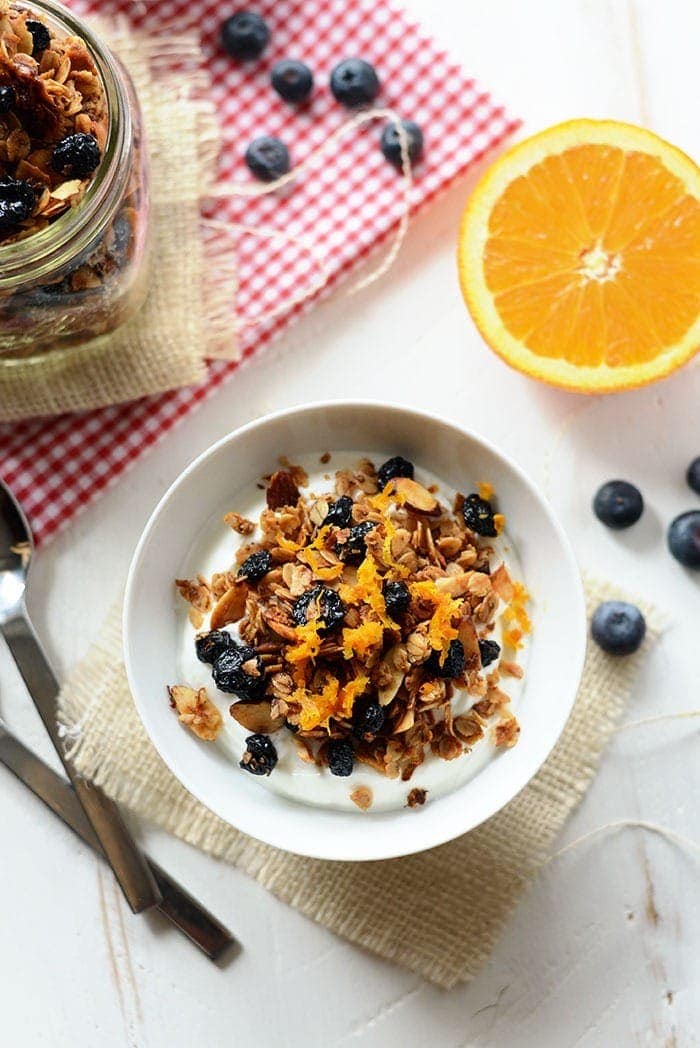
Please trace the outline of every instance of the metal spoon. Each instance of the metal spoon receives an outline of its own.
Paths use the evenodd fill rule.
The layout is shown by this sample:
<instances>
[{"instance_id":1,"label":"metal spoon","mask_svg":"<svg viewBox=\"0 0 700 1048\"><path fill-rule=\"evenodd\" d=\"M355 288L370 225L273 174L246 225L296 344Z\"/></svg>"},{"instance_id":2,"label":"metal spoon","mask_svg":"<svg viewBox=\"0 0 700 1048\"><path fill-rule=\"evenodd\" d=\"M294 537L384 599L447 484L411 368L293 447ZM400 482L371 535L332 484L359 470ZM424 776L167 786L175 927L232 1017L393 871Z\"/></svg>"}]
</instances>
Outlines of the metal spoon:
<instances>
[{"instance_id":1,"label":"metal spoon","mask_svg":"<svg viewBox=\"0 0 700 1048\"><path fill-rule=\"evenodd\" d=\"M0 480L0 629L55 748L73 785L75 792L133 912L137 913L161 903L162 897L150 868L131 836L115 804L96 786L79 776L65 756L58 732L57 701L59 686L32 626L25 607L25 592L33 551L33 542L30 527L21 509L6 485Z\"/></svg>"}]
</instances>

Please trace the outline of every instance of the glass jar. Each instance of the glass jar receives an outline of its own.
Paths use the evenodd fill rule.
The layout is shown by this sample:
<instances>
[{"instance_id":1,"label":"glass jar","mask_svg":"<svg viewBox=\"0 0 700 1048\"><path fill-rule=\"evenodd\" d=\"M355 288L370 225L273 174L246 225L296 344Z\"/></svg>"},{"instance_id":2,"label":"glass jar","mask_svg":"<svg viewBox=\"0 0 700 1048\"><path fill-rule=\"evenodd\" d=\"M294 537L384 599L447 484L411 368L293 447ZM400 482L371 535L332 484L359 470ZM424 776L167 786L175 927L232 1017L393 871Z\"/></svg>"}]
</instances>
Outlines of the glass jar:
<instances>
[{"instance_id":1,"label":"glass jar","mask_svg":"<svg viewBox=\"0 0 700 1048\"><path fill-rule=\"evenodd\" d=\"M148 185L141 112L130 77L112 53L82 20L52 0L34 0L28 3L12 3L12 9L28 12L49 27L53 37L77 36L84 42L101 82L107 106L107 137L101 161L81 200L43 228L22 239L0 245L0 366L66 349L98 345L137 311L147 294Z\"/></svg>"}]
</instances>

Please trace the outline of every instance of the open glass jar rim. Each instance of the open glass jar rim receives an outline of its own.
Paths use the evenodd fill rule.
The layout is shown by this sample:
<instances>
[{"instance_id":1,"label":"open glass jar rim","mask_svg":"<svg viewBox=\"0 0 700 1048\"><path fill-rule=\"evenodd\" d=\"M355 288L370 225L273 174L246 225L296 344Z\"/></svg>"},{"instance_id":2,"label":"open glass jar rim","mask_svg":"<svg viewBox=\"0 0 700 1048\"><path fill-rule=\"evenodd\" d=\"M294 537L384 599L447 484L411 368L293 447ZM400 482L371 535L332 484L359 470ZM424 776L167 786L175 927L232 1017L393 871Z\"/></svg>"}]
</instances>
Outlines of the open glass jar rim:
<instances>
[{"instance_id":1,"label":"open glass jar rim","mask_svg":"<svg viewBox=\"0 0 700 1048\"><path fill-rule=\"evenodd\" d=\"M45 228L21 240L0 246L0 291L9 288L16 289L25 277L33 282L50 275L62 264L67 254L73 256L102 236L112 221L130 175L130 166L127 161L133 135L131 111L119 65L107 46L80 18L54 0L33 0L27 3L13 1L12 8L44 16L62 34L81 37L95 64L107 100L108 134L102 160L80 203L68 210Z\"/></svg>"}]
</instances>

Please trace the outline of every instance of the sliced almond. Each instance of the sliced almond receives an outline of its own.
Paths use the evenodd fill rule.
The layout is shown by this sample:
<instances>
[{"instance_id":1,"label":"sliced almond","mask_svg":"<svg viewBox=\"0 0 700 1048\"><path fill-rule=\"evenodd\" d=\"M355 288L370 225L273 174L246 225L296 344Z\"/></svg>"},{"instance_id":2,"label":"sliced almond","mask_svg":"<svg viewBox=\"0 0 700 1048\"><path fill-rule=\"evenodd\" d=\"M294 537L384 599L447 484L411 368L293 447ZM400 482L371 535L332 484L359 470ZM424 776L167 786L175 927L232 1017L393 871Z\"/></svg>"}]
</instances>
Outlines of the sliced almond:
<instances>
[{"instance_id":1,"label":"sliced almond","mask_svg":"<svg viewBox=\"0 0 700 1048\"><path fill-rule=\"evenodd\" d=\"M502 563L490 577L492 587L504 602L509 603L513 598L515 594L515 590L513 582L504 563Z\"/></svg>"},{"instance_id":2,"label":"sliced almond","mask_svg":"<svg viewBox=\"0 0 700 1048\"><path fill-rule=\"evenodd\" d=\"M398 477L393 480L395 491L404 497L405 505L414 510L422 513L431 514L436 512L438 508L438 502L434 495L419 483L408 477Z\"/></svg>"},{"instance_id":3,"label":"sliced almond","mask_svg":"<svg viewBox=\"0 0 700 1048\"><path fill-rule=\"evenodd\" d=\"M394 728L394 733L401 733L408 730L414 726L415 720L414 712L413 708L409 708L404 714Z\"/></svg>"},{"instance_id":4,"label":"sliced almond","mask_svg":"<svg viewBox=\"0 0 700 1048\"><path fill-rule=\"evenodd\" d=\"M386 670L387 675L391 674L390 680L382 687L378 688L378 698L380 706L386 706L394 699L402 684L405 676L405 670L399 665L399 657L403 663L406 659L405 649L401 645L396 645L388 651L383 661L382 670Z\"/></svg>"},{"instance_id":5,"label":"sliced almond","mask_svg":"<svg viewBox=\"0 0 700 1048\"><path fill-rule=\"evenodd\" d=\"M271 705L269 700L257 702L239 702L231 704L229 711L232 717L247 730L251 732L268 734L277 730L282 727L284 720L281 716L273 717L271 713Z\"/></svg>"},{"instance_id":6,"label":"sliced almond","mask_svg":"<svg viewBox=\"0 0 700 1048\"><path fill-rule=\"evenodd\" d=\"M216 604L212 613L210 622L212 630L220 628L230 623L239 621L245 613L248 590L246 583L242 581L230 587L220 598Z\"/></svg>"},{"instance_id":7,"label":"sliced almond","mask_svg":"<svg viewBox=\"0 0 700 1048\"><path fill-rule=\"evenodd\" d=\"M469 573L460 572L460 573L446 576L435 580L435 587L442 592L454 597L459 597L466 593L469 589Z\"/></svg>"},{"instance_id":8,"label":"sliced almond","mask_svg":"<svg viewBox=\"0 0 700 1048\"><path fill-rule=\"evenodd\" d=\"M368 810L372 803L373 798L371 789L366 786L356 786L350 794L350 797L354 804L363 811Z\"/></svg>"},{"instance_id":9,"label":"sliced almond","mask_svg":"<svg viewBox=\"0 0 700 1048\"><path fill-rule=\"evenodd\" d=\"M207 741L213 741L218 735L221 730L223 722L220 712L209 697L205 688L197 690L187 686L176 685L168 688L171 704L176 709L180 722L184 724L200 738Z\"/></svg>"}]
</instances>

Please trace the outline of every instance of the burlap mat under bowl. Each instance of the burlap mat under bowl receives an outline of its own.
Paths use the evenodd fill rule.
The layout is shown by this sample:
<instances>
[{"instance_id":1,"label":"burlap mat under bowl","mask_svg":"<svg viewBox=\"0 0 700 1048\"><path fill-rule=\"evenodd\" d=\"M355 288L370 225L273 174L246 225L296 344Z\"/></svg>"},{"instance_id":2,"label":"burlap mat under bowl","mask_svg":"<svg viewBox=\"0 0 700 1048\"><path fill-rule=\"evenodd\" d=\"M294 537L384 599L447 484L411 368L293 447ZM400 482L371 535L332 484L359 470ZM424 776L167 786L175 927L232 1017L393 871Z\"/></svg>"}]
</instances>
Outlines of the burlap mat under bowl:
<instances>
[{"instance_id":1,"label":"burlap mat under bowl","mask_svg":"<svg viewBox=\"0 0 700 1048\"><path fill-rule=\"evenodd\" d=\"M200 226L200 201L212 181L218 147L214 112L201 90L201 76L195 69L184 79L169 73L157 75L159 42L143 36L135 37L125 21L98 27L131 75L142 108L151 170L150 193L151 262L147 300L135 316L98 344L53 352L26 361L0 362L0 421L92 409L200 382L206 375L207 314L203 300L203 244ZM178 41L184 60L196 47L196 39ZM233 295L231 291L231 325L233 329Z\"/></svg>"},{"instance_id":2,"label":"burlap mat under bowl","mask_svg":"<svg viewBox=\"0 0 700 1048\"><path fill-rule=\"evenodd\" d=\"M528 884L545 861L560 830L593 779L600 758L625 709L640 662L659 632L654 610L637 601L647 618L648 636L639 654L615 660L590 643L581 685L571 717L555 749L536 777L508 806L472 832L439 848L403 858L371 863L329 862L304 858L261 844L230 827L193 798L167 769L147 737L134 707L121 662L121 613L115 607L94 646L63 687L60 702L68 746L79 771L99 784L118 802L199 848L237 865L298 910L351 941L419 973L446 989L473 977L487 959L506 920ZM605 583L586 582L589 615L600 601L623 596ZM430 816L428 808L416 818Z\"/></svg>"}]
</instances>

